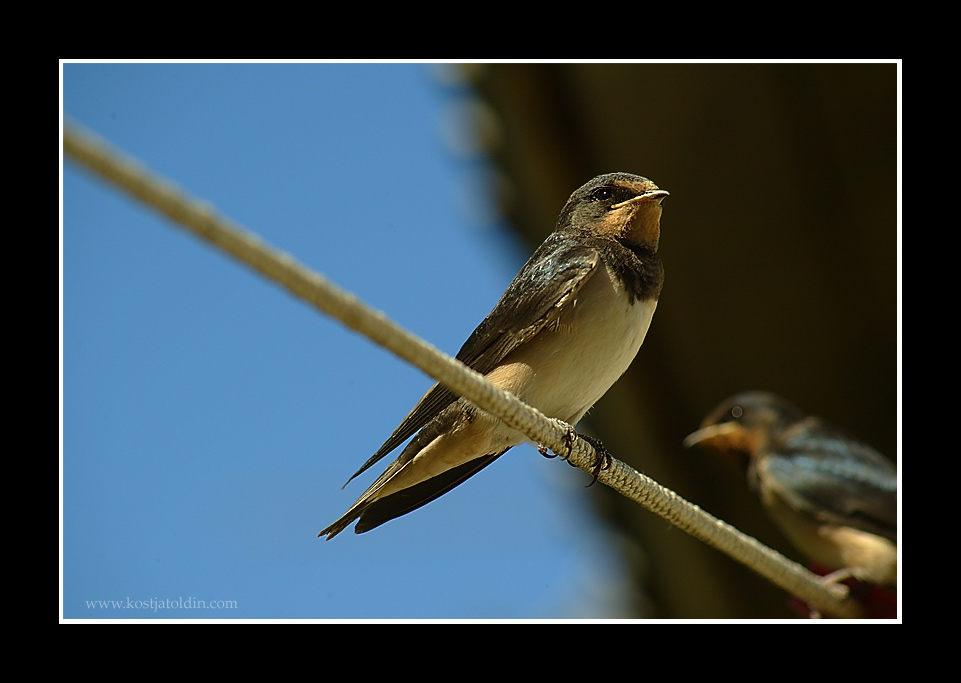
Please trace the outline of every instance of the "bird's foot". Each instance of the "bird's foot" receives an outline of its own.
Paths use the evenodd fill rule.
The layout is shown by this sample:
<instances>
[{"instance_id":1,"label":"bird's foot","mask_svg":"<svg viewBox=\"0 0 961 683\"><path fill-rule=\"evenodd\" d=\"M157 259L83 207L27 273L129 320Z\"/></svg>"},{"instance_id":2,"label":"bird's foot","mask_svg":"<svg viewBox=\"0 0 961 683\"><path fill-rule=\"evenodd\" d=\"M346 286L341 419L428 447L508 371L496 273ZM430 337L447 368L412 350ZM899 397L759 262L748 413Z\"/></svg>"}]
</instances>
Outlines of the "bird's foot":
<instances>
[{"instance_id":1,"label":"bird's foot","mask_svg":"<svg viewBox=\"0 0 961 683\"><path fill-rule=\"evenodd\" d=\"M538 452L545 457L553 458L559 455L570 464L569 459L576 439L580 438L591 445L595 451L596 459L592 469L593 479L586 487L592 486L596 482L601 471L609 469L612 465L613 459L601 442L596 438L579 434L568 424L558 420L566 429L565 442L566 454L550 453L548 447L543 445L538 445Z\"/></svg>"},{"instance_id":2,"label":"bird's foot","mask_svg":"<svg viewBox=\"0 0 961 683\"><path fill-rule=\"evenodd\" d=\"M610 469L613 463L613 458L599 439L583 435L577 435L582 439L591 445L595 451L596 459L592 469L593 479L586 487L592 486L597 481L601 471Z\"/></svg>"},{"instance_id":3,"label":"bird's foot","mask_svg":"<svg viewBox=\"0 0 961 683\"><path fill-rule=\"evenodd\" d=\"M826 585L837 584L854 577L854 572L849 568L842 568L822 576L820 580Z\"/></svg>"},{"instance_id":4,"label":"bird's foot","mask_svg":"<svg viewBox=\"0 0 961 683\"><path fill-rule=\"evenodd\" d=\"M567 431L564 438L566 454L555 453L551 453L549 448L544 445L538 445L538 452L543 456L547 458L554 458L560 455L564 461L568 459L572 451L574 442L578 435L571 425L559 419L555 419L556 423Z\"/></svg>"}]
</instances>

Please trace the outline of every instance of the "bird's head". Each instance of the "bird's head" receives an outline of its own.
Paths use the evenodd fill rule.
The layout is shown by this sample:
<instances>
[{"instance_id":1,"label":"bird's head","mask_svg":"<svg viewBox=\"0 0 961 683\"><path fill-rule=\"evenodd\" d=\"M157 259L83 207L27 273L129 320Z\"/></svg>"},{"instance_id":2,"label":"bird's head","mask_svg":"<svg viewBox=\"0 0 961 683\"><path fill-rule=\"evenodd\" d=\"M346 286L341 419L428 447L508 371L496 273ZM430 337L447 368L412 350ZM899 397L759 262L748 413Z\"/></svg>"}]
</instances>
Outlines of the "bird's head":
<instances>
[{"instance_id":1,"label":"bird's head","mask_svg":"<svg viewBox=\"0 0 961 683\"><path fill-rule=\"evenodd\" d=\"M765 392L752 391L735 395L722 402L705 417L699 429L686 437L683 443L686 447L699 446L710 448L738 467L746 468L749 462L786 428L803 417L802 413L794 406L779 396Z\"/></svg>"},{"instance_id":2,"label":"bird's head","mask_svg":"<svg viewBox=\"0 0 961 683\"><path fill-rule=\"evenodd\" d=\"M588 232L617 240L623 243L643 246L653 251L657 250L660 233L661 202L669 193L659 188L647 178L627 173L610 173L594 178L573 193L562 210L557 227L578 232Z\"/></svg>"}]
</instances>

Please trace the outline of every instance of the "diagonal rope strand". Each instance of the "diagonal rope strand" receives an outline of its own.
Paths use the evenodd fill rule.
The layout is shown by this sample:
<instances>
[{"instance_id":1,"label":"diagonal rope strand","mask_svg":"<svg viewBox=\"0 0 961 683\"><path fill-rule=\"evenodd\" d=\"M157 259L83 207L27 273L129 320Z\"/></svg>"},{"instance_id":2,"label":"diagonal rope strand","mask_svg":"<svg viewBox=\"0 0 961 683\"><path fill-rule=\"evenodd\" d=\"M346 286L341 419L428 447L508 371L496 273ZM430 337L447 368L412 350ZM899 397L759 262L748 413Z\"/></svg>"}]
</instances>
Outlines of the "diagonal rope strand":
<instances>
[{"instance_id":1,"label":"diagonal rope strand","mask_svg":"<svg viewBox=\"0 0 961 683\"><path fill-rule=\"evenodd\" d=\"M139 162L111 148L91 134L65 122L63 136L63 151L74 161L281 286L299 298L405 360L527 436L556 453L568 454L570 463L590 473L598 455L584 439L576 439L570 448L570 425L545 415L487 381L483 376L409 332L366 304L247 230L217 215L213 207L188 196L172 183L151 173ZM713 516L615 458L611 467L600 472L598 480L704 542L734 558L768 580L820 610L839 617L854 618L861 616L858 604L845 600L849 591L842 584L826 584L818 576Z\"/></svg>"}]
</instances>

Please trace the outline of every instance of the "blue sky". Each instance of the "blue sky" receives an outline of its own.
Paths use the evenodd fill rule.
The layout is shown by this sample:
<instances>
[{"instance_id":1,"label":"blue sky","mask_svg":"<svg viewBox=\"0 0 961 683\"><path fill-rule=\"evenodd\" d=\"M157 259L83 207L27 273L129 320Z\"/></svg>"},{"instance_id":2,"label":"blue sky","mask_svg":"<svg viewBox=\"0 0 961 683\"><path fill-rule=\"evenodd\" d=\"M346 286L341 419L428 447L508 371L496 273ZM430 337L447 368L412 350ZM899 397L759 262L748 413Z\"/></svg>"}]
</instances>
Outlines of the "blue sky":
<instances>
[{"instance_id":1,"label":"blue sky","mask_svg":"<svg viewBox=\"0 0 961 683\"><path fill-rule=\"evenodd\" d=\"M345 533L326 543L315 534L345 511L388 461L341 489L342 484L373 453L433 380L68 163L63 164L61 209L61 345L62 617L69 619L504 619L619 616L621 568L589 510L588 476L523 445L442 499L364 535ZM458 155L457 116L471 93L422 64L63 64L62 113L129 154L447 352L454 354L529 255L483 209L484 159Z\"/></svg>"}]
</instances>

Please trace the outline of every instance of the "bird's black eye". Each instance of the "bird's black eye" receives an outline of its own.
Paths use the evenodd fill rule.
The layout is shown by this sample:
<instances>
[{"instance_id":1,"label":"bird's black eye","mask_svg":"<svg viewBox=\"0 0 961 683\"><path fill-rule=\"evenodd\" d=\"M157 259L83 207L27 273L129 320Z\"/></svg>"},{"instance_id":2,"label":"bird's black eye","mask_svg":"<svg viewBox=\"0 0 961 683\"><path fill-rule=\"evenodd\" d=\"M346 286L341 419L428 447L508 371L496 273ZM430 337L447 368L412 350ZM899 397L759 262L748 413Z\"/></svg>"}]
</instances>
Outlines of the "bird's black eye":
<instances>
[{"instance_id":1,"label":"bird's black eye","mask_svg":"<svg viewBox=\"0 0 961 683\"><path fill-rule=\"evenodd\" d=\"M734 405L730 412L732 418L736 420L740 418L743 414L743 408L739 405Z\"/></svg>"},{"instance_id":2,"label":"bird's black eye","mask_svg":"<svg viewBox=\"0 0 961 683\"><path fill-rule=\"evenodd\" d=\"M603 187L595 190L591 193L589 197L591 201L603 201L611 198L613 195L612 191L608 188L603 188Z\"/></svg>"}]
</instances>

